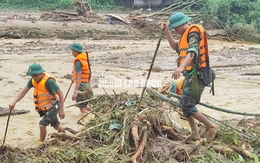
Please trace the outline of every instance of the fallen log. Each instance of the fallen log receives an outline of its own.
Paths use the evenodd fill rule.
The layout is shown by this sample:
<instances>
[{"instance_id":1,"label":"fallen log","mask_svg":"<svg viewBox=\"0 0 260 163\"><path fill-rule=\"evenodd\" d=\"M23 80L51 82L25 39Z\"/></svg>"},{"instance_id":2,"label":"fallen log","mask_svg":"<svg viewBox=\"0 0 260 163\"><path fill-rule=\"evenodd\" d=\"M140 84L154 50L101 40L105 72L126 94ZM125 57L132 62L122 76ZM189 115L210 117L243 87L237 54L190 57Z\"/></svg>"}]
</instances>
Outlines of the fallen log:
<instances>
[{"instance_id":1,"label":"fallen log","mask_svg":"<svg viewBox=\"0 0 260 163\"><path fill-rule=\"evenodd\" d=\"M19 110L13 109L11 113L11 115L15 115L28 113L31 111L29 110L23 110L25 109ZM4 116L9 115L10 110L8 108L4 108L0 107L0 116Z\"/></svg>"}]
</instances>

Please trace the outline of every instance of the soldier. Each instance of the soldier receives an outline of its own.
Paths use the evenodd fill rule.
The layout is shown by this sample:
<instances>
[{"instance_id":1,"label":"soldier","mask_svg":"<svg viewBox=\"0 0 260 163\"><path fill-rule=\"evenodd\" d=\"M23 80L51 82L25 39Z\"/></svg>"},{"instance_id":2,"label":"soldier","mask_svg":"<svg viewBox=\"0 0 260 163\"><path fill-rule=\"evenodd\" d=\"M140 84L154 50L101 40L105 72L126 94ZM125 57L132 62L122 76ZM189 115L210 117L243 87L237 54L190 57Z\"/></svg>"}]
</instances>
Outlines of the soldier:
<instances>
[{"instance_id":1,"label":"soldier","mask_svg":"<svg viewBox=\"0 0 260 163\"><path fill-rule=\"evenodd\" d=\"M63 93L58 86L55 78L46 73L45 72L41 65L37 64L32 64L29 68L27 74L31 76L27 84L19 93L16 97L9 105L9 109L12 110L15 106L18 101L20 101L31 88L34 87L34 96L35 109L39 114L42 118L39 122L40 134L40 141L44 142L45 138L46 138L47 132L46 126L50 125L59 132L64 132L64 127L60 125L57 115L59 112L59 116L62 120L65 116L64 109L64 100Z\"/></svg>"},{"instance_id":2,"label":"soldier","mask_svg":"<svg viewBox=\"0 0 260 163\"><path fill-rule=\"evenodd\" d=\"M178 68L174 72L172 76L175 79L179 79L181 72L185 77L182 87L182 97L180 101L180 107L182 110L185 117L187 117L189 124L191 128L191 138L194 140L200 140L200 135L198 134L197 127L195 123L195 119L196 119L206 125L208 130L207 138L207 142L211 142L215 137L218 130L218 126L210 121L198 110L196 106L199 102L203 91L206 85L203 78L198 75L200 71L206 68L207 66L205 55L205 47L206 46L204 39L204 30L202 26L195 24L189 25L188 22L191 18L180 12L176 12L170 16L167 23L161 23L161 29L163 29L166 35L167 40L172 48L177 51L178 55L177 64ZM174 29L177 34L181 35L179 41L175 41L172 36L169 30L171 30Z\"/></svg>"}]
</instances>

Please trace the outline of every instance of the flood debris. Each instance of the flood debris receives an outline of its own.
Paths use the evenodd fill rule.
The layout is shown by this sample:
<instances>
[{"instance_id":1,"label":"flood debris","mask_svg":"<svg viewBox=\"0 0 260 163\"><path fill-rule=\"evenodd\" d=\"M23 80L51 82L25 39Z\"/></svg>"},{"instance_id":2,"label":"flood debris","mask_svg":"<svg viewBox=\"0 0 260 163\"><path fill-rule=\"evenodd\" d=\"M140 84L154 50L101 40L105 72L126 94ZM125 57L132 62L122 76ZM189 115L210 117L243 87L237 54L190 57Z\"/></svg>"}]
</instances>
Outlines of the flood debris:
<instances>
[{"instance_id":1,"label":"flood debris","mask_svg":"<svg viewBox=\"0 0 260 163\"><path fill-rule=\"evenodd\" d=\"M250 133L250 137L246 138L241 135L237 134L234 130L221 127L214 141L210 144L205 142L205 126L198 124L202 139L199 143L191 140L187 140L190 134L189 130L183 127L176 126L175 120L170 118L169 113L179 109L172 105L171 108L165 108L162 101L146 94L139 109L137 110L138 103L134 103L130 105L124 105L128 100L138 98L137 94L120 93L111 95L99 95L92 101L93 107L98 115L88 121L81 120L82 129L77 131L62 133L52 133L48 139L42 144L36 147L26 149L7 146L4 152L0 156L0 162L20 162L24 160L31 162L89 162L115 162L123 163L128 162L136 163L147 162L208 162L214 160L217 162L236 162L238 158L242 159L247 162L253 161L253 159L258 157L260 143L257 136L259 134L260 122L259 118L253 118L249 120L242 120L236 128L242 131L247 135ZM249 122L254 124L248 132L248 124Z\"/></svg>"},{"instance_id":2,"label":"flood debris","mask_svg":"<svg viewBox=\"0 0 260 163\"><path fill-rule=\"evenodd\" d=\"M13 109L11 113L11 115L25 114L30 112L30 110L20 109ZM0 116L5 116L9 115L10 110L8 109L10 108L6 108L0 107Z\"/></svg>"}]
</instances>

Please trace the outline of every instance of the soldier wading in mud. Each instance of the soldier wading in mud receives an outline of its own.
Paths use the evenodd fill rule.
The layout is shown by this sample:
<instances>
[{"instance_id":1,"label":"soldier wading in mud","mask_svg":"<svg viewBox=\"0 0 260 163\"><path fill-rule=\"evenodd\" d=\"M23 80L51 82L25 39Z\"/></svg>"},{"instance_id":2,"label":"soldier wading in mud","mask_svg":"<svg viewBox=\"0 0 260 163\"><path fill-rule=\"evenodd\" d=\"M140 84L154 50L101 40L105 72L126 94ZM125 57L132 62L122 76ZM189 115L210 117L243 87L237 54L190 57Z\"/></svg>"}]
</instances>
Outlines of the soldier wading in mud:
<instances>
[{"instance_id":1,"label":"soldier wading in mud","mask_svg":"<svg viewBox=\"0 0 260 163\"><path fill-rule=\"evenodd\" d=\"M167 23L161 23L161 29L164 30L166 37L171 47L178 52L178 58L177 62L178 68L174 72L172 77L177 80L182 72L185 77L182 87L182 95L179 106L182 110L185 117L187 117L191 130L191 140L200 140L200 136L198 132L195 120L196 119L206 125L208 131L207 136L207 142L211 142L215 137L218 130L218 126L210 121L197 109L196 104L198 104L200 100L201 95L205 87L210 85L207 73L208 72L205 54L205 47L206 46L204 39L204 30L202 26L195 24L189 25L188 22L191 18L180 12L176 12L170 16ZM174 29L177 34L181 35L179 41L175 41L172 36L169 30L171 30Z\"/></svg>"},{"instance_id":2,"label":"soldier wading in mud","mask_svg":"<svg viewBox=\"0 0 260 163\"><path fill-rule=\"evenodd\" d=\"M88 102L82 102L84 101L91 98L93 96L93 92L90 85L91 71L90 65L89 62L88 54L87 52L83 52L83 47L78 43L74 43L70 46L71 52L74 58L73 63L72 78L72 82L76 84L75 85L74 91L72 96L72 100L77 102L78 104L76 106L80 109L81 113L85 114L92 109L88 106Z\"/></svg>"},{"instance_id":3,"label":"soldier wading in mud","mask_svg":"<svg viewBox=\"0 0 260 163\"><path fill-rule=\"evenodd\" d=\"M27 74L31 76L27 84L20 92L13 101L13 102L9 104L9 109L12 110L15 106L18 101L20 101L31 88L34 87L34 93L33 98L34 96L35 109L39 114L42 118L39 123L40 133L40 141L44 142L45 139L47 134L46 126L50 125L59 132L64 132L64 127L60 125L60 123L58 120L57 114L59 114L59 116L62 120L65 116L64 109L64 100L62 91L60 89L56 83L56 79L45 72L39 64L32 64L29 68Z\"/></svg>"}]
</instances>

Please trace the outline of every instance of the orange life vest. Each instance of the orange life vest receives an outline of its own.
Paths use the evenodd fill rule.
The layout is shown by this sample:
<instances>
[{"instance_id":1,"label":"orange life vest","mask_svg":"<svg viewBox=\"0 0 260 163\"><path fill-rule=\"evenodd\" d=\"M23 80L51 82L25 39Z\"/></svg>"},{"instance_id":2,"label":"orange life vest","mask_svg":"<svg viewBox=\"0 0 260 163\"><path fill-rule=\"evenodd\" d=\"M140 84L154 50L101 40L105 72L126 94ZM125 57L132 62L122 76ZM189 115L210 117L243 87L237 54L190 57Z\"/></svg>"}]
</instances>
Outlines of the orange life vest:
<instances>
[{"instance_id":1,"label":"orange life vest","mask_svg":"<svg viewBox=\"0 0 260 163\"><path fill-rule=\"evenodd\" d=\"M176 80L177 84L176 94L182 95L182 86L185 78L180 78Z\"/></svg>"},{"instance_id":2,"label":"orange life vest","mask_svg":"<svg viewBox=\"0 0 260 163\"><path fill-rule=\"evenodd\" d=\"M199 34L200 38L198 50L199 58L198 63L200 68L205 68L207 67L206 62L205 47L204 34L204 30L202 26L194 24L192 24L187 28L179 40L178 44L179 48L178 61L178 66L183 62L187 54L187 50L189 49L188 34L192 32L196 32ZM186 67L186 71L188 71L192 70L192 66L190 62Z\"/></svg>"},{"instance_id":3,"label":"orange life vest","mask_svg":"<svg viewBox=\"0 0 260 163\"><path fill-rule=\"evenodd\" d=\"M86 53L81 53L76 57L75 58L73 62L73 64L72 79L75 84L77 80L76 64L77 61L81 61L80 62L82 66L82 75L81 82L89 82L90 80L90 76L91 70L90 72L90 67L87 55Z\"/></svg>"},{"instance_id":4,"label":"orange life vest","mask_svg":"<svg viewBox=\"0 0 260 163\"><path fill-rule=\"evenodd\" d=\"M46 111L51 108L51 107L55 100L57 100L57 95L56 93L54 94L49 93L47 89L46 88L46 83L49 78L52 78L55 82L56 80L56 79L48 74L43 72L44 76L39 83L34 81L36 80L32 79L32 84L34 88L34 97L35 109L37 112L42 111Z\"/></svg>"}]
</instances>

